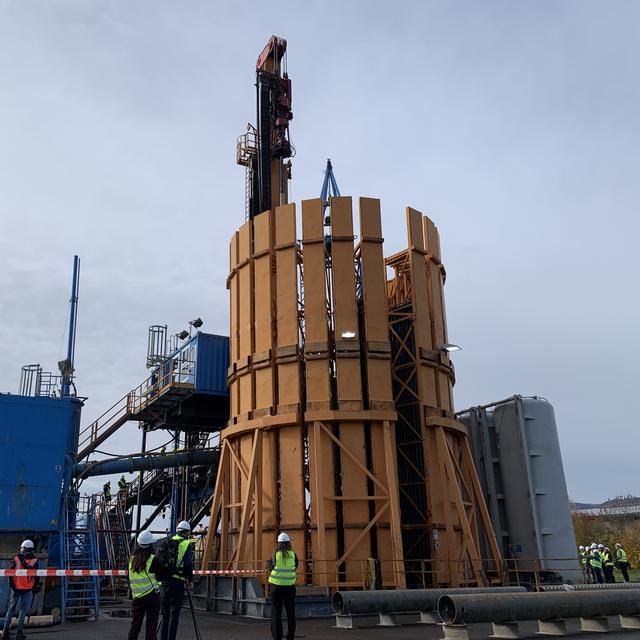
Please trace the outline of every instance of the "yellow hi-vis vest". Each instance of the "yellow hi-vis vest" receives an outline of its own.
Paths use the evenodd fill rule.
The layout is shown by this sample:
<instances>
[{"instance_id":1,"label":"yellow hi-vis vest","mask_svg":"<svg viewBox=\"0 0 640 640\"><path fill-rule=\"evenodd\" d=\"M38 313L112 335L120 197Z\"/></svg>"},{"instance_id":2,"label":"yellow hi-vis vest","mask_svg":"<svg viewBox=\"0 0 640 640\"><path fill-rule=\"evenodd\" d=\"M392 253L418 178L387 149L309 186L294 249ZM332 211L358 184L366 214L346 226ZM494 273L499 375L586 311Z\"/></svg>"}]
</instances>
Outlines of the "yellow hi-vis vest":
<instances>
[{"instance_id":1,"label":"yellow hi-vis vest","mask_svg":"<svg viewBox=\"0 0 640 640\"><path fill-rule=\"evenodd\" d=\"M185 581L186 579L183 574L183 570L184 560L185 556L191 542L190 540L176 534L172 539L178 541L179 541L177 561L176 564L176 573L171 577Z\"/></svg>"},{"instance_id":2,"label":"yellow hi-vis vest","mask_svg":"<svg viewBox=\"0 0 640 640\"><path fill-rule=\"evenodd\" d=\"M618 548L616 552L617 560L618 562L623 563L628 563L627 555L625 550L621 548Z\"/></svg>"},{"instance_id":3,"label":"yellow hi-vis vest","mask_svg":"<svg viewBox=\"0 0 640 640\"><path fill-rule=\"evenodd\" d=\"M149 571L155 555L151 554L147 561L145 569L141 572L137 572L133 570L131 561L129 564L129 580L132 596L135 600L160 589L160 584L156 579L155 575Z\"/></svg>"},{"instance_id":4,"label":"yellow hi-vis vest","mask_svg":"<svg viewBox=\"0 0 640 640\"><path fill-rule=\"evenodd\" d=\"M601 553L593 551L591 555L591 566L595 568L601 569L602 567L602 563L600 554Z\"/></svg>"},{"instance_id":5,"label":"yellow hi-vis vest","mask_svg":"<svg viewBox=\"0 0 640 640\"><path fill-rule=\"evenodd\" d=\"M296 584L296 558L295 554L292 550L286 555L280 551L275 552L275 563L268 580L269 583L279 586L291 586Z\"/></svg>"},{"instance_id":6,"label":"yellow hi-vis vest","mask_svg":"<svg viewBox=\"0 0 640 640\"><path fill-rule=\"evenodd\" d=\"M583 565L586 565L588 560L587 557L586 553L583 551L579 551L579 555L580 561Z\"/></svg>"}]
</instances>

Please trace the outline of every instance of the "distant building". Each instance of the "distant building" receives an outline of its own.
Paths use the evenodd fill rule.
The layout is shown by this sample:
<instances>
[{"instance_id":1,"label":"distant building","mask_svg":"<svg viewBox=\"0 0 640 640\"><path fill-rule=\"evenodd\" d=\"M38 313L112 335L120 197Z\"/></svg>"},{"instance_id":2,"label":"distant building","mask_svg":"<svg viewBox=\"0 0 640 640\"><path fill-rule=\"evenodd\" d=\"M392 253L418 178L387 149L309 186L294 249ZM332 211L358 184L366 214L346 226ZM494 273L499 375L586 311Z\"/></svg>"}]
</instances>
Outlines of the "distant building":
<instances>
[{"instance_id":1,"label":"distant building","mask_svg":"<svg viewBox=\"0 0 640 640\"><path fill-rule=\"evenodd\" d=\"M626 496L608 500L600 504L582 503L572 503L572 512L574 515L585 516L620 517L630 517L635 520L640 518L640 498L635 496Z\"/></svg>"}]
</instances>

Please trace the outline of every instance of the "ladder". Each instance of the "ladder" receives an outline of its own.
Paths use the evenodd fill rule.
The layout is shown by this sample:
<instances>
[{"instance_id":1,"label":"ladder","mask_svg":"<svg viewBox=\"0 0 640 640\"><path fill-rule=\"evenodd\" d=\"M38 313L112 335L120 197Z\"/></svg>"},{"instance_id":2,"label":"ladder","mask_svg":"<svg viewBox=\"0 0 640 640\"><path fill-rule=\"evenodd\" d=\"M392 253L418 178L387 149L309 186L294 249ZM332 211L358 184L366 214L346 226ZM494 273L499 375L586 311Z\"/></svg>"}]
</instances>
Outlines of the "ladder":
<instances>
[{"instance_id":1,"label":"ladder","mask_svg":"<svg viewBox=\"0 0 640 640\"><path fill-rule=\"evenodd\" d=\"M98 561L95 510L95 496L77 498L77 511L73 519L70 523L70 528L65 529L62 537L63 561L63 568L72 570L84 568L98 569ZM78 577L63 577L61 581L62 587L62 621L73 619L85 619L90 618L99 619L99 578L95 576L80 576Z\"/></svg>"},{"instance_id":2,"label":"ladder","mask_svg":"<svg viewBox=\"0 0 640 640\"><path fill-rule=\"evenodd\" d=\"M98 547L100 569L124 569L128 568L131 550L130 545L129 532L130 528L127 522L123 501L124 497L118 492L114 502L105 500L103 495L96 496L96 501L98 505L97 514L98 525L97 529L99 543ZM128 579L122 576L110 576L110 582L113 595L126 593L128 586Z\"/></svg>"}]
</instances>

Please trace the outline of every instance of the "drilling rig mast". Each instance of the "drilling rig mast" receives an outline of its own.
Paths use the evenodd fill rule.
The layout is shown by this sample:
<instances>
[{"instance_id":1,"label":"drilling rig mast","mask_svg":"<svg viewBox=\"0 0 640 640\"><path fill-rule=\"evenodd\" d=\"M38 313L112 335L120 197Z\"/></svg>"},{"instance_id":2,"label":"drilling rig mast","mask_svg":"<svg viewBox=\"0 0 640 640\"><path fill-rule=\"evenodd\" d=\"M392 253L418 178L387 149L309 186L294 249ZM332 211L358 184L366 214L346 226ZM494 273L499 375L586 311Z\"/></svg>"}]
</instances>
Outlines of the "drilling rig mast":
<instances>
[{"instance_id":1,"label":"drilling rig mast","mask_svg":"<svg viewBox=\"0 0 640 640\"><path fill-rule=\"evenodd\" d=\"M289 122L293 117L291 109L291 81L288 76L286 65L287 40L273 35L258 58L256 64L256 85L257 127L248 123L246 132L239 137L237 143L237 163L246 167L245 205L247 218L251 219L263 212L288 203L288 181L291 177L291 162L284 160L295 154L289 136Z\"/></svg>"}]
</instances>

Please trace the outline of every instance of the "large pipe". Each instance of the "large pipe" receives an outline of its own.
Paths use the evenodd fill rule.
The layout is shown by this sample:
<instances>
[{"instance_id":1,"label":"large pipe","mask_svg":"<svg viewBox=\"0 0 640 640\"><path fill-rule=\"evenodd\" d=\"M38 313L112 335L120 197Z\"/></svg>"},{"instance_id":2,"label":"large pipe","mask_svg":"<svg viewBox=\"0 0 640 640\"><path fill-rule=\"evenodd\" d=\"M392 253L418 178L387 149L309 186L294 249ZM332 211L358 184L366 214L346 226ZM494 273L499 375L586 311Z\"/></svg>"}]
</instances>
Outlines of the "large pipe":
<instances>
[{"instance_id":1,"label":"large pipe","mask_svg":"<svg viewBox=\"0 0 640 640\"><path fill-rule=\"evenodd\" d=\"M73 468L73 476L78 477L87 477L139 471L140 470L151 470L161 468L174 468L188 466L217 464L219 456L219 449L210 449L155 455L138 456L93 462L78 463Z\"/></svg>"},{"instance_id":2,"label":"large pipe","mask_svg":"<svg viewBox=\"0 0 640 640\"><path fill-rule=\"evenodd\" d=\"M522 593L527 591L524 587L490 587L486 588L418 589L334 592L332 603L335 613L345 615L432 611L436 610L440 597L449 594L491 594Z\"/></svg>"},{"instance_id":3,"label":"large pipe","mask_svg":"<svg viewBox=\"0 0 640 640\"><path fill-rule=\"evenodd\" d=\"M616 583L608 583L580 584L570 585L566 584L558 585L541 585L539 590L543 592L574 591L588 591L626 589L640 589L640 582L620 582Z\"/></svg>"},{"instance_id":4,"label":"large pipe","mask_svg":"<svg viewBox=\"0 0 640 640\"><path fill-rule=\"evenodd\" d=\"M640 590L620 590L616 591L582 592L530 593L463 595L443 595L438 602L438 613L445 624L461 624L481 622L493 622L498 623L522 620L541 620L601 617L611 615L635 615L640 613Z\"/></svg>"}]
</instances>

